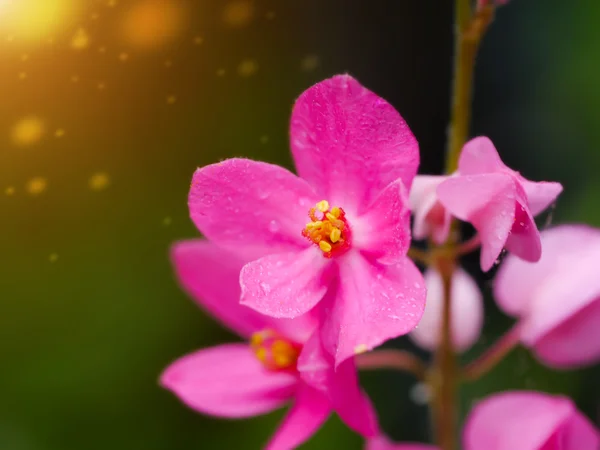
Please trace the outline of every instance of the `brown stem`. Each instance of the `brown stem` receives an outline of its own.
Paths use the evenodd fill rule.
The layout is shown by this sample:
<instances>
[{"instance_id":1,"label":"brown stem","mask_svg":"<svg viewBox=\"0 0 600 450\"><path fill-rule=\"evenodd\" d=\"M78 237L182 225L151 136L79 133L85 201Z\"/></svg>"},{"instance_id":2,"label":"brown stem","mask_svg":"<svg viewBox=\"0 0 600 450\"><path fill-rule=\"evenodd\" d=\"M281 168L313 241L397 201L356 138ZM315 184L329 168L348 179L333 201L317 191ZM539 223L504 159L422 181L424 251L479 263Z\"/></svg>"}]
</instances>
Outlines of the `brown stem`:
<instances>
[{"instance_id":1,"label":"brown stem","mask_svg":"<svg viewBox=\"0 0 600 450\"><path fill-rule=\"evenodd\" d=\"M477 51L484 33L493 18L494 6L490 5L483 6L475 11L475 15L471 16L469 0L456 0L456 35L455 58L454 77L452 90L453 94L448 146L446 162L446 173L452 173L456 171L461 150L468 137L471 117L471 111L474 67Z\"/></svg>"},{"instance_id":2,"label":"brown stem","mask_svg":"<svg viewBox=\"0 0 600 450\"><path fill-rule=\"evenodd\" d=\"M416 262L420 263L426 266L430 265L431 263L431 258L429 252L413 247L411 247L408 251L408 257L412 259Z\"/></svg>"},{"instance_id":3,"label":"brown stem","mask_svg":"<svg viewBox=\"0 0 600 450\"><path fill-rule=\"evenodd\" d=\"M452 257L447 259L442 258L437 261L437 268L442 278L444 292L442 315L441 340L434 357L434 366L432 370L432 379L434 396L433 413L438 446L444 450L454 450L456 443L456 434L457 420L456 416L457 374L457 363L451 339L451 289L452 277L455 267L455 259Z\"/></svg>"},{"instance_id":4,"label":"brown stem","mask_svg":"<svg viewBox=\"0 0 600 450\"><path fill-rule=\"evenodd\" d=\"M489 349L478 358L464 368L462 378L467 381L473 381L478 379L487 373L495 367L510 351L516 347L520 340L520 331L518 325L515 326L498 339Z\"/></svg>"},{"instance_id":5,"label":"brown stem","mask_svg":"<svg viewBox=\"0 0 600 450\"><path fill-rule=\"evenodd\" d=\"M427 367L425 363L419 358L413 354L405 351L390 349L383 349L361 354L356 357L356 363L358 368L362 370L393 369L413 374L417 379L421 381L425 379Z\"/></svg>"},{"instance_id":6,"label":"brown stem","mask_svg":"<svg viewBox=\"0 0 600 450\"><path fill-rule=\"evenodd\" d=\"M456 432L457 424L457 398L458 374L456 357L451 340L451 293L452 276L456 266L458 233L457 224L454 220L451 226L452 231L448 240L443 246L436 259L435 264L443 280L444 295L442 314L442 324L440 344L436 352L430 379L434 394L433 413L437 444L443 450L455 450L457 442ZM455 0L456 41L454 66L453 93L446 165L446 173L450 174L456 171L461 150L469 135L475 57L482 37L493 16L494 6L481 6L473 13L471 9L471 0Z\"/></svg>"}]
</instances>

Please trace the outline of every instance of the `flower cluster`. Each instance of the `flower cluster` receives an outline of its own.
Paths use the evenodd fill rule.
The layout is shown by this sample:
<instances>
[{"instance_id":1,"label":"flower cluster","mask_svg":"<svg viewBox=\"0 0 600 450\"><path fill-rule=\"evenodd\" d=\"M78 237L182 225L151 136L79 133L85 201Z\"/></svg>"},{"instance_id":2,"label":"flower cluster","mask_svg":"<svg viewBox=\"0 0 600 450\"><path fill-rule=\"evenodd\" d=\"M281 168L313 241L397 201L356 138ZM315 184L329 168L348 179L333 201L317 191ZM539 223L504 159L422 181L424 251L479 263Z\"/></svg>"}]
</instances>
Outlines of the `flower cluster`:
<instances>
[{"instance_id":1,"label":"flower cluster","mask_svg":"<svg viewBox=\"0 0 600 450\"><path fill-rule=\"evenodd\" d=\"M557 368L576 367L600 361L600 286L593 261L600 252L600 230L578 225L559 226L540 233L533 218L554 202L562 189L559 183L530 181L504 165L489 138L475 138L464 146L456 172L445 176L416 176L419 160L418 144L406 123L391 105L347 75L339 75L311 87L297 99L291 118L291 147L298 175L274 165L245 159L230 159L198 169L193 177L189 197L190 216L205 238L177 243L172 250L172 260L181 286L207 311L239 335L244 340L191 353L168 366L160 381L190 407L213 416L236 418L259 415L291 403L288 414L266 447L273 450L294 448L307 440L334 411L349 427L365 437L368 450L399 450L434 449L422 444L394 444L381 434L375 409L359 385L357 373L363 357L384 342L409 333L414 343L434 352L440 344L446 279L450 275L450 347L459 352L467 349L479 338L483 320L482 295L476 282L460 267L449 273L437 261L447 258L448 246L435 247L457 239L451 222L457 218L473 225L477 236L462 245L469 251L481 245L481 270L489 271L505 248L510 254L499 271L493 292L501 309L519 320L507 337L510 346L519 342L531 349L541 362ZM478 403L467 419L462 438L465 450L598 450L599 433L568 399L532 392L506 392ZM411 239L429 239L433 247L424 277L408 255Z\"/></svg>"}]
</instances>

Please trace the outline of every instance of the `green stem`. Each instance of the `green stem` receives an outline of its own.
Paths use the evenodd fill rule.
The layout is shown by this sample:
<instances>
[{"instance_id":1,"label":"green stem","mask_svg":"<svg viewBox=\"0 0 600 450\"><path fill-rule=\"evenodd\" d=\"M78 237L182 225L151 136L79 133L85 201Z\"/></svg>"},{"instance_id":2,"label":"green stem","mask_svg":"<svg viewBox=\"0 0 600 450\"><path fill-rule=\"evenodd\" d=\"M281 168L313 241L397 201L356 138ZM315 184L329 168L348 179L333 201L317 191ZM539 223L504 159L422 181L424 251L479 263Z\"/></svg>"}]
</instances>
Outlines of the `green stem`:
<instances>
[{"instance_id":1,"label":"green stem","mask_svg":"<svg viewBox=\"0 0 600 450\"><path fill-rule=\"evenodd\" d=\"M465 367L462 378L467 381L473 381L478 379L490 371L512 350L517 346L520 340L520 330L517 324L502 336L482 355L474 361Z\"/></svg>"},{"instance_id":2,"label":"green stem","mask_svg":"<svg viewBox=\"0 0 600 450\"><path fill-rule=\"evenodd\" d=\"M458 366L451 339L451 300L452 278L457 262L457 243L460 237L456 220L451 225L452 232L436 258L435 265L442 277L444 294L442 316L441 339L434 358L430 381L434 392L433 411L434 424L437 444L443 450L455 450L457 442L457 391L459 380ZM452 93L451 119L446 160L446 173L450 174L456 171L461 150L469 135L472 97L474 64L480 41L493 16L494 6L486 6L479 8L473 13L470 0L455 0L456 41Z\"/></svg>"},{"instance_id":3,"label":"green stem","mask_svg":"<svg viewBox=\"0 0 600 450\"><path fill-rule=\"evenodd\" d=\"M413 354L405 351L392 349L383 349L361 354L356 357L356 365L361 370L367 370L390 369L397 370L413 374L417 380L424 381L427 368L425 363L419 358Z\"/></svg>"}]
</instances>

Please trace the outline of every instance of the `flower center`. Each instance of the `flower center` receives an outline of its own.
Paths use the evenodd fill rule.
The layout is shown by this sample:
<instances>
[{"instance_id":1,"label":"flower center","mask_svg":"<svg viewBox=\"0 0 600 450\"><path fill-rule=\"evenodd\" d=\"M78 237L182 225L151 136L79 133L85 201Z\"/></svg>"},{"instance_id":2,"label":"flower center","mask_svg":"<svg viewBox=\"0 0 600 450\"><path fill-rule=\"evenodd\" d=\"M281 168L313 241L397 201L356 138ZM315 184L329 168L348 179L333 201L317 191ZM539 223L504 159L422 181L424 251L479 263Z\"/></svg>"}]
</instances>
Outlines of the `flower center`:
<instances>
[{"instance_id":1,"label":"flower center","mask_svg":"<svg viewBox=\"0 0 600 450\"><path fill-rule=\"evenodd\" d=\"M301 346L283 337L272 329L266 329L252 334L250 344L251 348L258 360L269 370L282 370L295 369Z\"/></svg>"},{"instance_id":2,"label":"flower center","mask_svg":"<svg viewBox=\"0 0 600 450\"><path fill-rule=\"evenodd\" d=\"M322 200L309 210L308 214L311 220L302 231L302 235L318 246L325 257L330 258L334 255L348 250L350 246L350 227L345 217L345 213L342 208L335 206L330 208L329 201Z\"/></svg>"}]
</instances>

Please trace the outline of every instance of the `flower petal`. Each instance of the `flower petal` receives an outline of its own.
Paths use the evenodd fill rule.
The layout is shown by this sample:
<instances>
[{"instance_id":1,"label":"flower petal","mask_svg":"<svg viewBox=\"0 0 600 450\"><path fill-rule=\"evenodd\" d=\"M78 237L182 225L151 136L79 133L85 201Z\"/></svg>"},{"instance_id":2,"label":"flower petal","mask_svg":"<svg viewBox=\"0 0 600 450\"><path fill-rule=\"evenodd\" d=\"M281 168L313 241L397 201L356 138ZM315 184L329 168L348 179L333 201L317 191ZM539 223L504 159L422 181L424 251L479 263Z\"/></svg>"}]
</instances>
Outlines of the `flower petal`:
<instances>
[{"instance_id":1,"label":"flower petal","mask_svg":"<svg viewBox=\"0 0 600 450\"><path fill-rule=\"evenodd\" d=\"M379 431L375 409L366 394L361 391L354 360L350 359L344 362L336 369L332 355L326 352L322 344L319 333L315 333L306 343L298 360L298 369L303 380L309 385L324 393L329 399L333 408L344 422L352 429L363 436L368 437L376 435Z\"/></svg>"},{"instance_id":2,"label":"flower petal","mask_svg":"<svg viewBox=\"0 0 600 450\"><path fill-rule=\"evenodd\" d=\"M353 222L352 237L354 246L382 264L395 264L405 257L411 242L410 225L410 210L408 206L408 199L404 185L401 180L397 180L386 187L375 199L366 213Z\"/></svg>"},{"instance_id":3,"label":"flower petal","mask_svg":"<svg viewBox=\"0 0 600 450\"><path fill-rule=\"evenodd\" d=\"M312 333L317 323L315 317L307 314L295 319L275 319L258 313L247 306L240 304L241 291L239 281L241 269L248 259L242 259L239 254L223 249L204 239L196 239L176 243L171 250L171 257L178 280L186 292L206 311L241 336L248 338L252 333L268 328L279 331L285 336L297 342L304 342Z\"/></svg>"},{"instance_id":4,"label":"flower petal","mask_svg":"<svg viewBox=\"0 0 600 450\"><path fill-rule=\"evenodd\" d=\"M252 333L268 326L273 321L268 318L239 303L241 292L239 284L239 277L240 271L246 261L242 260L239 256L222 249L203 239L178 242L171 248L171 257L178 280L186 292L204 309L223 323L232 330L244 337L249 337Z\"/></svg>"},{"instance_id":5,"label":"flower petal","mask_svg":"<svg viewBox=\"0 0 600 450\"><path fill-rule=\"evenodd\" d=\"M284 420L271 440L266 447L266 450L287 450L296 448L311 437L327 419L331 412L329 400L320 392L306 385L301 384L296 395L295 401Z\"/></svg>"},{"instance_id":6,"label":"flower petal","mask_svg":"<svg viewBox=\"0 0 600 450\"><path fill-rule=\"evenodd\" d=\"M327 291L326 274L326 269L330 262L316 247L311 247L302 251L271 255L262 258L252 262L243 267L240 276L242 292L241 302L263 314L279 318L293 318L303 315L315 306Z\"/></svg>"},{"instance_id":7,"label":"flower petal","mask_svg":"<svg viewBox=\"0 0 600 450\"><path fill-rule=\"evenodd\" d=\"M257 359L247 344L226 344L198 351L183 357L169 366L162 375L160 382L162 386L172 391L188 406L203 413L224 417L249 417L265 413L280 407L296 393L298 379L295 374L281 371L268 371Z\"/></svg>"},{"instance_id":8,"label":"flower petal","mask_svg":"<svg viewBox=\"0 0 600 450\"><path fill-rule=\"evenodd\" d=\"M563 225L546 230L541 233L543 252L541 259L535 264L529 263L511 255L507 257L501 266L497 274L494 287L494 296L501 309L506 313L514 316L524 314L528 311L531 300L535 297L538 288L554 278L568 278L571 273L578 271L580 267L584 267L581 260L582 256L589 253L600 252L600 230L584 225ZM592 268L597 264L593 261ZM572 302L562 302L568 304Z\"/></svg>"},{"instance_id":9,"label":"flower petal","mask_svg":"<svg viewBox=\"0 0 600 450\"><path fill-rule=\"evenodd\" d=\"M578 410L563 426L555 436L555 446L548 449L571 450L596 450L600 449L600 431L581 413Z\"/></svg>"},{"instance_id":10,"label":"flower petal","mask_svg":"<svg viewBox=\"0 0 600 450\"><path fill-rule=\"evenodd\" d=\"M531 343L536 356L548 366L559 368L574 368L594 364L600 361L600 316L600 293L599 297L572 315L567 317L555 328Z\"/></svg>"},{"instance_id":11,"label":"flower petal","mask_svg":"<svg viewBox=\"0 0 600 450\"><path fill-rule=\"evenodd\" d=\"M504 169L508 169L502 161L494 145L490 139L484 136L480 136L472 139L465 144L461 152L458 165L461 175L471 175L498 172Z\"/></svg>"},{"instance_id":12,"label":"flower petal","mask_svg":"<svg viewBox=\"0 0 600 450\"><path fill-rule=\"evenodd\" d=\"M521 183L526 193L530 211L533 216L536 216L550 206L557 199L558 195L562 192L563 188L561 184L557 182L534 182L521 177Z\"/></svg>"},{"instance_id":13,"label":"flower petal","mask_svg":"<svg viewBox=\"0 0 600 450\"><path fill-rule=\"evenodd\" d=\"M535 222L528 208L525 204L517 202L515 210L514 221L511 231L505 243L505 248L515 255L524 260L532 262L537 262L541 258L542 250L540 235Z\"/></svg>"},{"instance_id":14,"label":"flower petal","mask_svg":"<svg viewBox=\"0 0 600 450\"><path fill-rule=\"evenodd\" d=\"M235 158L201 168L194 173L188 200L191 218L202 233L209 239L222 246L226 246L237 250L242 247L248 251L254 250L258 256L276 252L307 247L309 244L301 234L302 229L308 218L308 211L319 200L306 182L285 169L275 165L243 159Z\"/></svg>"},{"instance_id":15,"label":"flower petal","mask_svg":"<svg viewBox=\"0 0 600 450\"><path fill-rule=\"evenodd\" d=\"M335 355L336 366L353 355L372 349L389 339L408 333L417 325L423 313L426 293L422 275L413 263L407 258L395 265L386 266L369 261L357 253L349 253L344 261L340 263L340 277L335 299L329 307L324 309L324 317L321 332L326 351Z\"/></svg>"},{"instance_id":16,"label":"flower petal","mask_svg":"<svg viewBox=\"0 0 600 450\"><path fill-rule=\"evenodd\" d=\"M464 450L539 450L548 439L576 412L571 401L564 397L552 396L535 392L515 392L500 393L490 397L476 405L467 418L463 434Z\"/></svg>"},{"instance_id":17,"label":"flower petal","mask_svg":"<svg viewBox=\"0 0 600 450\"><path fill-rule=\"evenodd\" d=\"M438 186L437 192L440 202L455 216L462 220L472 223L480 234L482 246L481 251L481 267L485 272L491 268L502 251L513 225L515 215L516 194L515 181L511 175L502 173L486 174L451 177Z\"/></svg>"},{"instance_id":18,"label":"flower petal","mask_svg":"<svg viewBox=\"0 0 600 450\"><path fill-rule=\"evenodd\" d=\"M595 268L600 254L600 230L591 227L567 225L554 228L542 233L543 256L537 264L529 264L510 256L498 272L495 287L495 297L500 307L509 314L520 316L521 338L524 344L532 348L543 362L554 367L571 367L590 363L600 358L600 347L596 322L600 314L600 279Z\"/></svg>"},{"instance_id":19,"label":"flower petal","mask_svg":"<svg viewBox=\"0 0 600 450\"><path fill-rule=\"evenodd\" d=\"M451 291L452 342L455 349L461 352L468 350L479 338L483 324L483 300L481 292L477 284L470 275L458 267L453 274ZM443 296L443 283L440 273L434 269L428 269L424 276L427 292L426 307L422 318L418 325L408 336L422 348L433 352L438 347L442 318Z\"/></svg>"},{"instance_id":20,"label":"flower petal","mask_svg":"<svg viewBox=\"0 0 600 450\"><path fill-rule=\"evenodd\" d=\"M413 232L413 238L418 240L425 239L430 235L437 244L441 244L447 239L450 230L451 216L448 212L438 201L436 190L437 186L449 177L443 176L416 175L410 193L410 204L414 215Z\"/></svg>"},{"instance_id":21,"label":"flower petal","mask_svg":"<svg viewBox=\"0 0 600 450\"><path fill-rule=\"evenodd\" d=\"M430 445L418 443L409 443L393 442L383 435L381 435L374 438L368 440L365 447L365 450L438 450L438 447Z\"/></svg>"},{"instance_id":22,"label":"flower petal","mask_svg":"<svg viewBox=\"0 0 600 450\"><path fill-rule=\"evenodd\" d=\"M355 213L370 204L381 190L400 177L409 190L419 163L418 143L404 120L390 104L362 86L349 75L338 75L313 86L303 93L296 102L291 118L291 146L298 173L315 187L331 204L335 204Z\"/></svg>"}]
</instances>

